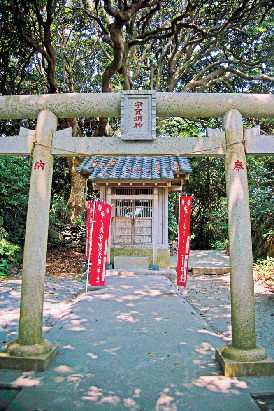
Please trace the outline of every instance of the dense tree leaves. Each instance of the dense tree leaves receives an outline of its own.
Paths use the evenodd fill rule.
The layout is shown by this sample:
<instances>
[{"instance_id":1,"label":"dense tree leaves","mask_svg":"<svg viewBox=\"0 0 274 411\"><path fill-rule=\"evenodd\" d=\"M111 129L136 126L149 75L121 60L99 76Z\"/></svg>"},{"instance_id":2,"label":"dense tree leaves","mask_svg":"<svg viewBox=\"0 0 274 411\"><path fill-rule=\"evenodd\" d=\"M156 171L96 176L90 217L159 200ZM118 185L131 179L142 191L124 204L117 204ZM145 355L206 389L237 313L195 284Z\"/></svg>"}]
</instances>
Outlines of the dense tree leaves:
<instances>
[{"instance_id":1,"label":"dense tree leaves","mask_svg":"<svg viewBox=\"0 0 274 411\"><path fill-rule=\"evenodd\" d=\"M188 194L193 194L193 202L191 219L192 233L192 243L191 245L193 249L209 249L224 245L224 241L227 236L227 225L223 228L219 223L219 211L222 207L223 203L223 199L226 195L225 188L225 180L224 159L204 157L206 158L193 158L189 159L192 169L191 177L184 185L184 191Z\"/></svg>"},{"instance_id":2,"label":"dense tree leaves","mask_svg":"<svg viewBox=\"0 0 274 411\"><path fill-rule=\"evenodd\" d=\"M189 180L185 182L183 192L188 195L193 195L193 201L191 219L191 249L197 249L228 248L228 226L227 203L225 188L225 179L224 160L213 158L190 158L189 160L193 171ZM248 157L247 160L249 188L249 198L251 221L252 239L254 258L265 257L274 255L274 215L273 211L274 185L274 163L272 158L262 157ZM178 197L171 193L169 200L169 233L171 239L176 239L178 217Z\"/></svg>"},{"instance_id":3,"label":"dense tree leaves","mask_svg":"<svg viewBox=\"0 0 274 411\"><path fill-rule=\"evenodd\" d=\"M0 6L1 28L5 38L10 38L12 42L16 42L29 49L30 63L27 68L37 80L32 82L37 85L36 90L30 90L22 87L16 90L17 93L55 93L59 91L67 92L82 91L91 91L92 78L89 74L93 71L94 55L94 42L92 30L88 30L85 19L80 16L75 21L75 17L70 9L65 7L66 1L56 1L50 0L27 2L23 0L16 0L12 2L6 2ZM76 168L83 159L76 157L68 160L71 180L71 191L68 203L72 211L72 220L82 211L85 205L84 191L85 185L84 179L76 172ZM73 127L73 135L77 135L79 130L77 119L59 119L59 128ZM6 132L4 126L2 131ZM12 54L12 49L8 51Z\"/></svg>"},{"instance_id":4,"label":"dense tree leaves","mask_svg":"<svg viewBox=\"0 0 274 411\"><path fill-rule=\"evenodd\" d=\"M191 1L141 0L136 1L82 0L15 0L11 1L1 0L0 8L0 94L24 94L66 92L97 92L118 91L122 89L152 89L158 91L197 92L249 92L266 93L273 92L273 30L274 12L273 1L265 0L195 0ZM227 230L223 160L212 158L192 158L191 162L193 170L190 180L183 189L194 194L192 225L193 229L193 247L198 248L207 248L226 244ZM255 244L259 244L258 236L264 239L263 243L271 241L270 196L269 188L273 182L269 176L272 164L265 159L254 159L249 162L250 186L250 199L253 233L257 233ZM76 216L84 205L85 181L75 181L75 168L81 159L71 159L70 164L70 175L64 159L57 159L54 166L53 193L69 201ZM157 120L157 133L182 136L203 135L206 126L221 127L220 119L209 120L199 119L189 120L177 119ZM110 128L106 119L59 119L59 128L72 126L74 135L108 135L119 128L119 120L112 119ZM19 121L1 121L0 132L7 135L18 134ZM273 134L273 120L255 120L246 121L246 127L261 123L262 132ZM176 196L171 196L170 232L174 237L176 230ZM75 196L69 196L70 178L79 191L73 189ZM25 120L19 123L34 129L36 122ZM257 254L267 252L262 244ZM265 205L259 208L260 202Z\"/></svg>"},{"instance_id":5,"label":"dense tree leaves","mask_svg":"<svg viewBox=\"0 0 274 411\"><path fill-rule=\"evenodd\" d=\"M250 157L247 162L248 167L250 202L251 220L252 225L253 249L255 257L265 257L268 255L274 255L274 163L273 158L255 158Z\"/></svg>"},{"instance_id":6,"label":"dense tree leaves","mask_svg":"<svg viewBox=\"0 0 274 411\"><path fill-rule=\"evenodd\" d=\"M9 240L15 243L23 244L27 210L30 174L31 167L27 158L17 157L0 157L0 215L3 220L3 227L9 234Z\"/></svg>"},{"instance_id":7,"label":"dense tree leaves","mask_svg":"<svg viewBox=\"0 0 274 411\"><path fill-rule=\"evenodd\" d=\"M193 195L193 200L191 220L191 249L228 248L228 224L224 161L224 158L206 158L194 157L189 159L192 169L190 179L184 182L183 193L189 195ZM274 165L271 157L252 157L247 158L252 236L253 250L255 258L274 254L274 237L273 226L274 220L273 211ZM159 133L174 134L184 137L204 134L204 130L201 123L177 118L158 121L157 129ZM169 194L169 235L172 240L177 238L178 220L178 196L174 194ZM262 133L274 134L273 120L261 121ZM250 127L250 121L245 121L245 127Z\"/></svg>"},{"instance_id":8,"label":"dense tree leaves","mask_svg":"<svg viewBox=\"0 0 274 411\"><path fill-rule=\"evenodd\" d=\"M31 161L25 157L17 157L9 156L7 157L0 157L0 213L1 225L9 233L9 239L16 244L22 245L24 241L26 218L27 209L31 167ZM64 158L60 158L54 161L52 192L52 198L60 198L65 202L69 199L70 187L69 169Z\"/></svg>"},{"instance_id":9,"label":"dense tree leaves","mask_svg":"<svg viewBox=\"0 0 274 411\"><path fill-rule=\"evenodd\" d=\"M261 80L267 84L273 82L272 72L268 69L272 65L271 47L273 43L273 1L267 1L210 1L156 1L120 2L103 1L95 3L90 2L85 4L85 12L97 23L99 35L107 46L112 48L109 65L103 75L103 91L110 91L110 81L116 73L122 75L124 88L135 88L139 86L162 91L188 91L220 90L233 91L241 84L247 86L251 80ZM107 82L104 86L104 74Z\"/></svg>"}]
</instances>

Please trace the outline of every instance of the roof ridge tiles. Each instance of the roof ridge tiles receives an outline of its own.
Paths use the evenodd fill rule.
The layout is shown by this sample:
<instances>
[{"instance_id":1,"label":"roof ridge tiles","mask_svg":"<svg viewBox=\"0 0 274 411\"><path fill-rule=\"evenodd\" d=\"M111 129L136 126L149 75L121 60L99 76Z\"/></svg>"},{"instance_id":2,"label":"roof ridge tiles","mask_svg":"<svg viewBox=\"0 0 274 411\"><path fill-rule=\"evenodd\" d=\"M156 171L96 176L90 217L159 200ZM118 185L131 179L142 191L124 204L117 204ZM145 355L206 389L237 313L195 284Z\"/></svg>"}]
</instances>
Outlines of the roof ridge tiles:
<instances>
[{"instance_id":1,"label":"roof ridge tiles","mask_svg":"<svg viewBox=\"0 0 274 411\"><path fill-rule=\"evenodd\" d=\"M127 179L140 180L170 180L174 179L174 172L181 173L183 172L188 173L192 171L187 158L182 156L155 156L151 157L145 156L115 156L111 157L97 156L86 157L81 165L77 169L78 172L86 174L90 174L89 179L93 180L98 179L116 179L129 180Z\"/></svg>"}]
</instances>

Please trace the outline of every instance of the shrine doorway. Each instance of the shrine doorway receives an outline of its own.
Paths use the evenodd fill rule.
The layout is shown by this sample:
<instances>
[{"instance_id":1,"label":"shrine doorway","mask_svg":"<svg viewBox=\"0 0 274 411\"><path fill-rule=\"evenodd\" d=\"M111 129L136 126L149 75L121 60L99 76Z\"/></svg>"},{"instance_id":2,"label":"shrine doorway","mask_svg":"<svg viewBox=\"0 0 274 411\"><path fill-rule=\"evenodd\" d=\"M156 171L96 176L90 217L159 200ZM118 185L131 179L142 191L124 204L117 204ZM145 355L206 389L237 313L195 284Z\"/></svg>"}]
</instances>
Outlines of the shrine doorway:
<instances>
[{"instance_id":1,"label":"shrine doorway","mask_svg":"<svg viewBox=\"0 0 274 411\"><path fill-rule=\"evenodd\" d=\"M116 199L114 205L114 216L112 220L112 225L111 229L112 235L111 243L114 245L152 245L153 241L153 198L143 198L141 199L129 198L127 199ZM116 189L116 194L121 195L121 191L127 191L129 195L148 195L153 196L153 189L147 188L148 189L131 188L127 189Z\"/></svg>"},{"instance_id":2,"label":"shrine doorway","mask_svg":"<svg viewBox=\"0 0 274 411\"><path fill-rule=\"evenodd\" d=\"M183 182L190 174L191 168L186 157L178 156L148 157L133 156L123 157L107 157L93 156L86 158L82 164L78 167L78 171L92 181L93 190L98 192L100 198L112 205L110 239L108 253L108 263L115 265L114 260L115 256L141 256L148 257L149 265L157 264L161 268L170 268L170 253L168 241L168 192L173 191L182 191Z\"/></svg>"}]
</instances>

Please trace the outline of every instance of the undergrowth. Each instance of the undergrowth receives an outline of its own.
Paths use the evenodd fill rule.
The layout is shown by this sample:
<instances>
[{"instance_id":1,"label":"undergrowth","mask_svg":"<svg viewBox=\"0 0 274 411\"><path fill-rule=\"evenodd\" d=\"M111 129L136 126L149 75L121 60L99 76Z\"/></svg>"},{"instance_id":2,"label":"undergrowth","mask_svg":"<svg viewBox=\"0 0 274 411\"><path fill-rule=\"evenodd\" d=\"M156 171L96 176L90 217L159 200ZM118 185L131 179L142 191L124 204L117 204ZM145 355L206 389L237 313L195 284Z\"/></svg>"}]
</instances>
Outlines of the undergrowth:
<instances>
[{"instance_id":1,"label":"undergrowth","mask_svg":"<svg viewBox=\"0 0 274 411\"><path fill-rule=\"evenodd\" d=\"M253 267L254 269L254 277L255 281L259 281L263 283L267 286L272 289L274 289L274 257L267 257L267 259L259 259L255 262Z\"/></svg>"},{"instance_id":2,"label":"undergrowth","mask_svg":"<svg viewBox=\"0 0 274 411\"><path fill-rule=\"evenodd\" d=\"M3 239L0 239L0 280L5 279L7 276L9 266L16 261L16 254L20 249L20 247L16 245L11 243L7 240L5 238L1 238Z\"/></svg>"}]
</instances>

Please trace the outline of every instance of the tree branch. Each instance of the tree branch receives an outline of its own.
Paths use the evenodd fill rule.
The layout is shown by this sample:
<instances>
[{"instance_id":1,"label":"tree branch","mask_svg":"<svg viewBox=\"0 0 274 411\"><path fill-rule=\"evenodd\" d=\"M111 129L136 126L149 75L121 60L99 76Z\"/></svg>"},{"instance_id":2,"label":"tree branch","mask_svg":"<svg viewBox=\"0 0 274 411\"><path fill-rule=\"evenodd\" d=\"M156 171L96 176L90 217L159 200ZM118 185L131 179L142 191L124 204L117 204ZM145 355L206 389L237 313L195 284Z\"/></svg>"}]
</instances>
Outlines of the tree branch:
<instances>
[{"instance_id":1,"label":"tree branch","mask_svg":"<svg viewBox=\"0 0 274 411\"><path fill-rule=\"evenodd\" d=\"M256 80L269 81L273 82L274 81L274 77L266 75L267 74L252 75L254 74L245 73L237 69L231 68L227 68L226 71L234 74L237 76L247 80Z\"/></svg>"},{"instance_id":2,"label":"tree branch","mask_svg":"<svg viewBox=\"0 0 274 411\"><path fill-rule=\"evenodd\" d=\"M194 80L194 78L184 87L182 91L184 92L188 92L193 89L207 84L212 78L220 77L221 75L225 73L226 69L224 68L220 68L199 80Z\"/></svg>"}]
</instances>

